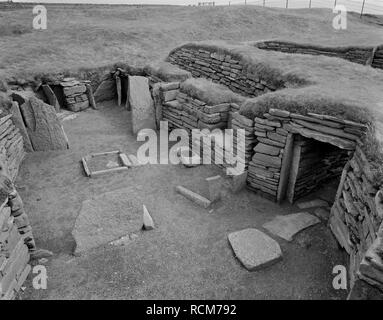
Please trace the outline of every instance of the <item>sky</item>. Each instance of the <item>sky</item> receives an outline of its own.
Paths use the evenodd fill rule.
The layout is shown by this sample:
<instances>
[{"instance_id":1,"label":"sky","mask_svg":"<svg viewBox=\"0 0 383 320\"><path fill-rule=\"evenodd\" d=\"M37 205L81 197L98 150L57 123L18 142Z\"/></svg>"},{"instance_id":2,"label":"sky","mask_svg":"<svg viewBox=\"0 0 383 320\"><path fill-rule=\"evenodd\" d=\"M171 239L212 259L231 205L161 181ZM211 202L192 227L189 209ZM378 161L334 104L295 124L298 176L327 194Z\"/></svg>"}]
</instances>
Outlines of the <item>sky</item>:
<instances>
[{"instance_id":1,"label":"sky","mask_svg":"<svg viewBox=\"0 0 383 320\"><path fill-rule=\"evenodd\" d=\"M243 4L247 1L247 4L260 5L264 4L262 0L12 0L15 2L34 2L47 3L51 2L58 3L89 3L106 4L104 3L113 4L162 4L185 5L196 5L200 2L209 1L215 1L216 5L229 5L229 1L231 5ZM321 7L332 8L335 1L339 4L345 5L348 10L360 12L364 0L311 0L311 7ZM288 1L289 8L306 8L309 6L310 0L265 0L266 6L275 7L286 7L286 1ZM366 13L383 14L383 0L365 0L364 11Z\"/></svg>"}]
</instances>

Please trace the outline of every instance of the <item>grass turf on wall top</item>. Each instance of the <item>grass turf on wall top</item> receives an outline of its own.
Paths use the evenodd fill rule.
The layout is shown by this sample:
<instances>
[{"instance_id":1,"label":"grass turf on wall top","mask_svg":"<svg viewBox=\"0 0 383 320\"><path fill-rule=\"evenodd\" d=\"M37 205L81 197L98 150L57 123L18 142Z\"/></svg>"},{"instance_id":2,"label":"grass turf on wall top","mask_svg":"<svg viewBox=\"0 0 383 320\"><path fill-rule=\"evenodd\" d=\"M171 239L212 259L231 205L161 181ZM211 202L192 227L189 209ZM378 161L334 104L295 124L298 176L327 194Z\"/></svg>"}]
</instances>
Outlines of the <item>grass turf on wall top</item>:
<instances>
[{"instance_id":1,"label":"grass turf on wall top","mask_svg":"<svg viewBox=\"0 0 383 320\"><path fill-rule=\"evenodd\" d=\"M170 54L181 48L186 48L194 50L202 49L212 52L228 54L241 61L247 71L265 81L277 85L278 90L264 94L255 98L247 99L241 105L240 113L251 119L257 116L261 116L271 108L284 110L305 115L309 112L328 115L369 125L373 133L366 135L362 148L366 154L379 178L383 175L381 168L383 167L382 142L378 137L383 136L383 132L375 132L383 127L383 71L369 67L349 62L339 58L294 54L289 54L260 50L249 45L228 44L224 42L199 42L197 43L189 43L173 50ZM212 97L214 91L207 90Z\"/></svg>"},{"instance_id":2,"label":"grass turf on wall top","mask_svg":"<svg viewBox=\"0 0 383 320\"><path fill-rule=\"evenodd\" d=\"M368 124L374 121L379 121L383 123L383 94L381 90L383 86L383 71L349 62L342 59L323 56L316 56L284 53L260 50L250 45L229 44L224 42L198 42L196 43L188 43L173 50L170 54L181 48L198 49L227 54L236 59L240 60L248 73L253 74L263 80L276 86L278 90L262 95L243 104L240 113L250 118L258 116L271 108L282 109L303 114L310 112L326 114L357 122Z\"/></svg>"}]
</instances>

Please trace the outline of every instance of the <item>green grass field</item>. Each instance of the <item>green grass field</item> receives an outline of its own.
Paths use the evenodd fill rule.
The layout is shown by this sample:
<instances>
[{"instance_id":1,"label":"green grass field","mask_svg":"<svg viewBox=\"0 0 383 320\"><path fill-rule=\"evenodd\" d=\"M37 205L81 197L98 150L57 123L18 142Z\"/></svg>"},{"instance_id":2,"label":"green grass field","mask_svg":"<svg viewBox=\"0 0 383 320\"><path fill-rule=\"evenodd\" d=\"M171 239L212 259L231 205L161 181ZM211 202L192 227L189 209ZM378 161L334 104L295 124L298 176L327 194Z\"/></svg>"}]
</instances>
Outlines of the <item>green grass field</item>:
<instances>
[{"instance_id":1,"label":"green grass field","mask_svg":"<svg viewBox=\"0 0 383 320\"><path fill-rule=\"evenodd\" d=\"M132 64L143 64L151 61L165 58L171 49L185 42L205 40L250 41L275 38L331 45L371 45L383 43L383 28L366 17L362 20L354 14L348 14L348 30L337 31L332 28L332 20L335 15L328 9L309 9L289 10L248 6L220 6L209 8L170 6L109 6L87 5L47 5L48 15L48 29L43 31L32 30L32 6L11 10L0 10L0 76L8 78L13 76L22 77L37 73L47 73L96 67L121 62Z\"/></svg>"}]
</instances>

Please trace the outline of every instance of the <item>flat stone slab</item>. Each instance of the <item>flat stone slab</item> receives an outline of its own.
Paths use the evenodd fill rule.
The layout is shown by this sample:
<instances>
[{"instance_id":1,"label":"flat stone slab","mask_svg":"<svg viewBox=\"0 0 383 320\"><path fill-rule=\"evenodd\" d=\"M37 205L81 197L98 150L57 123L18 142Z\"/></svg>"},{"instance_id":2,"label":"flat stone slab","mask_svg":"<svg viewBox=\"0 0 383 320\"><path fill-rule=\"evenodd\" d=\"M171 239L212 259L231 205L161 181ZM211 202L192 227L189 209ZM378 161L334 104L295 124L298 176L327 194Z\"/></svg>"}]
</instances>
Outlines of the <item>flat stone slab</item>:
<instances>
[{"instance_id":1,"label":"flat stone slab","mask_svg":"<svg viewBox=\"0 0 383 320\"><path fill-rule=\"evenodd\" d=\"M228 239L233 250L235 255L245 268L250 271L254 271L271 265L282 259L282 252L278 243L264 233L256 229L250 228L228 234Z\"/></svg>"},{"instance_id":2,"label":"flat stone slab","mask_svg":"<svg viewBox=\"0 0 383 320\"><path fill-rule=\"evenodd\" d=\"M316 199L314 200L303 202L298 203L297 205L299 208L300 209L307 209L317 207L328 207L329 205L327 201L320 199Z\"/></svg>"},{"instance_id":3,"label":"flat stone slab","mask_svg":"<svg viewBox=\"0 0 383 320\"><path fill-rule=\"evenodd\" d=\"M263 227L264 228L273 234L278 236L288 241L292 241L294 236L299 232L303 230L320 222L318 218L308 213L304 212L292 214L281 216L282 215L277 216L271 221L264 224Z\"/></svg>"},{"instance_id":4,"label":"flat stone slab","mask_svg":"<svg viewBox=\"0 0 383 320\"><path fill-rule=\"evenodd\" d=\"M77 254L110 242L128 234L139 231L142 226L142 205L131 189L121 189L111 192L104 193L84 201L79 214L76 220L72 233L77 244L75 252Z\"/></svg>"},{"instance_id":5,"label":"flat stone slab","mask_svg":"<svg viewBox=\"0 0 383 320\"><path fill-rule=\"evenodd\" d=\"M129 85L128 96L129 102L131 109L131 114L133 134L137 134L141 129L156 129L155 118L155 112L154 105L149 88L149 83L148 78L139 76L129 76Z\"/></svg>"}]
</instances>

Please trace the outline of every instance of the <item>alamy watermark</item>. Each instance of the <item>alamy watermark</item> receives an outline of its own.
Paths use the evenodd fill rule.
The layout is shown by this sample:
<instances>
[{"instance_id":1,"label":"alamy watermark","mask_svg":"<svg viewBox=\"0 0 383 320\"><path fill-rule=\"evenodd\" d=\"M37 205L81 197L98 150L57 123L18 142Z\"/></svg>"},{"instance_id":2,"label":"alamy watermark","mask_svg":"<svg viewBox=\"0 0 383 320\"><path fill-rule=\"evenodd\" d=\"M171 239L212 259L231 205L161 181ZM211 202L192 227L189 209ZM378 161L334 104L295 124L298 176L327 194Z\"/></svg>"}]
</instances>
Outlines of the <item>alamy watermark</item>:
<instances>
[{"instance_id":1,"label":"alamy watermark","mask_svg":"<svg viewBox=\"0 0 383 320\"><path fill-rule=\"evenodd\" d=\"M333 9L333 13L336 13L336 16L333 18L332 25L335 30L346 30L347 28L347 10L345 6L343 5L336 5Z\"/></svg>"},{"instance_id":2,"label":"alamy watermark","mask_svg":"<svg viewBox=\"0 0 383 320\"><path fill-rule=\"evenodd\" d=\"M159 138L156 131L152 129L143 129L138 132L137 137L137 141L146 141L137 149L137 160L142 164L171 164L176 165L180 163L195 164L216 164L221 165L226 164L228 167L226 172L229 176L234 171L238 173L244 172L245 166L245 129L215 129L211 130L207 129L193 129L189 131L185 129L175 129L169 132L168 121L160 121ZM176 142L174 143L169 150L169 142Z\"/></svg>"},{"instance_id":3,"label":"alamy watermark","mask_svg":"<svg viewBox=\"0 0 383 320\"><path fill-rule=\"evenodd\" d=\"M34 16L32 24L33 25L33 29L38 30L46 30L47 28L47 10L45 6L41 5L37 5L33 7L33 14Z\"/></svg>"},{"instance_id":4,"label":"alamy watermark","mask_svg":"<svg viewBox=\"0 0 383 320\"><path fill-rule=\"evenodd\" d=\"M43 290L47 289L47 278L48 280L47 270L45 266L43 265L37 265L33 267L32 272L33 274L37 274L33 277L32 282L32 284L34 289L39 290L43 289Z\"/></svg>"}]
</instances>

